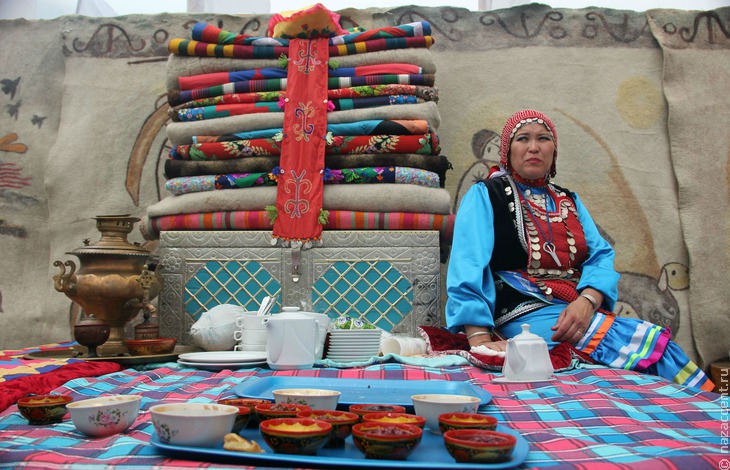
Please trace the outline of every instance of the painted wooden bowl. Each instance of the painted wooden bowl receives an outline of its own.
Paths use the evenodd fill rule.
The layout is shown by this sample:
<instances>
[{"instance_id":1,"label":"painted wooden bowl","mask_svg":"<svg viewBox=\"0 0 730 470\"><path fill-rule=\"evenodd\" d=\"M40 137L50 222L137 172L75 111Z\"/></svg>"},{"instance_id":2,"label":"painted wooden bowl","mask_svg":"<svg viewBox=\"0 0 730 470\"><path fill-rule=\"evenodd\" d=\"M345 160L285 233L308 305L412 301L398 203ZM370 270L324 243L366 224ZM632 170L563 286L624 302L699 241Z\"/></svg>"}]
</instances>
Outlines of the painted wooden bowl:
<instances>
[{"instance_id":1,"label":"painted wooden bowl","mask_svg":"<svg viewBox=\"0 0 730 470\"><path fill-rule=\"evenodd\" d=\"M289 454L313 455L328 442L332 429L332 425L326 421L306 418L278 418L261 421L259 429L262 436L265 441L276 453Z\"/></svg>"},{"instance_id":2,"label":"painted wooden bowl","mask_svg":"<svg viewBox=\"0 0 730 470\"><path fill-rule=\"evenodd\" d=\"M357 449L361 451L367 459L390 460L404 460L414 451L421 441L423 430L419 427L411 424L399 423L362 422L353 426L352 431L353 440Z\"/></svg>"},{"instance_id":3,"label":"painted wooden bowl","mask_svg":"<svg viewBox=\"0 0 730 470\"><path fill-rule=\"evenodd\" d=\"M67 412L67 404L73 400L70 395L50 394L45 395L33 395L20 398L17 403L18 408L21 414L28 420L29 424L38 425L60 423L63 419Z\"/></svg>"}]
</instances>

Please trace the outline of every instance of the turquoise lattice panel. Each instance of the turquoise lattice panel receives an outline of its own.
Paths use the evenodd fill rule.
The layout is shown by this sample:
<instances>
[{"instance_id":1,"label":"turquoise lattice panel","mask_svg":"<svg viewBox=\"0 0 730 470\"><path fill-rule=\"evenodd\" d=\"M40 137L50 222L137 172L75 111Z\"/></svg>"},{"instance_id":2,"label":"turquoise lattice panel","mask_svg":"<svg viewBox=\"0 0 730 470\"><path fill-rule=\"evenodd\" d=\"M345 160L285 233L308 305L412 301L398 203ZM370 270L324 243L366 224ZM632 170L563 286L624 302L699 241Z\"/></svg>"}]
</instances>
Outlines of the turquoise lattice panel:
<instances>
[{"instance_id":1,"label":"turquoise lattice panel","mask_svg":"<svg viewBox=\"0 0 730 470\"><path fill-rule=\"evenodd\" d=\"M256 310L264 297L269 295L278 296L281 290L281 285L259 262L251 261L244 262L231 260L232 261L207 261L186 284L184 302L187 313L197 320L202 313L217 305L226 303L240 305L247 310Z\"/></svg>"},{"instance_id":2,"label":"turquoise lattice panel","mask_svg":"<svg viewBox=\"0 0 730 470\"><path fill-rule=\"evenodd\" d=\"M412 312L413 301L413 287L410 281L401 274L393 263L385 261L365 261L351 262L337 261L312 285L312 303L316 312L327 313L332 319L344 314L364 320L388 332Z\"/></svg>"}]
</instances>

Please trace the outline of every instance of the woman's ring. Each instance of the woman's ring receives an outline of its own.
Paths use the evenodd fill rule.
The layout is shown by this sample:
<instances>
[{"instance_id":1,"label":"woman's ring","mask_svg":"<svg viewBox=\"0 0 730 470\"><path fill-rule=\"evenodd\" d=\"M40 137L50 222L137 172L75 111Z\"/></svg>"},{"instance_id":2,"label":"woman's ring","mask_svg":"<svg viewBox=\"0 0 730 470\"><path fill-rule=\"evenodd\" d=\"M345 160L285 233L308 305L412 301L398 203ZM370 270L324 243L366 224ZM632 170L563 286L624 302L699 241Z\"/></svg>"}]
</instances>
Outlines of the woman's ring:
<instances>
[{"instance_id":1,"label":"woman's ring","mask_svg":"<svg viewBox=\"0 0 730 470\"><path fill-rule=\"evenodd\" d=\"M577 333L582 336L583 334L583 332L580 328L579 330L578 328Z\"/></svg>"}]
</instances>

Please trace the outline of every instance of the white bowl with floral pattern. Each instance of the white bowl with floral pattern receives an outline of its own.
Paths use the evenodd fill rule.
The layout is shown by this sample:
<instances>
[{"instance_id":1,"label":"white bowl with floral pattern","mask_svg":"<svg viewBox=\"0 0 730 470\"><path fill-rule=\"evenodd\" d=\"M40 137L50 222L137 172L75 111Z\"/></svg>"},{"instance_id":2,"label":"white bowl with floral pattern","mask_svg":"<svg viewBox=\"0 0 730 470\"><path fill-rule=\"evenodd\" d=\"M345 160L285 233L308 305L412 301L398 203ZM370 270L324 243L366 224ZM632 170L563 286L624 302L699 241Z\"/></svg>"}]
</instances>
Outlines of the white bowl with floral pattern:
<instances>
[{"instance_id":1,"label":"white bowl with floral pattern","mask_svg":"<svg viewBox=\"0 0 730 470\"><path fill-rule=\"evenodd\" d=\"M161 442L175 445L205 447L216 447L222 443L225 435L231 432L236 418L239 411L238 407L213 403L181 402L180 403L158 404L149 408L155 431Z\"/></svg>"},{"instance_id":2,"label":"white bowl with floral pattern","mask_svg":"<svg viewBox=\"0 0 730 470\"><path fill-rule=\"evenodd\" d=\"M67 408L74 426L81 432L91 437L104 437L123 432L137 419L141 401L141 395L112 395L99 397L68 403Z\"/></svg>"}]
</instances>

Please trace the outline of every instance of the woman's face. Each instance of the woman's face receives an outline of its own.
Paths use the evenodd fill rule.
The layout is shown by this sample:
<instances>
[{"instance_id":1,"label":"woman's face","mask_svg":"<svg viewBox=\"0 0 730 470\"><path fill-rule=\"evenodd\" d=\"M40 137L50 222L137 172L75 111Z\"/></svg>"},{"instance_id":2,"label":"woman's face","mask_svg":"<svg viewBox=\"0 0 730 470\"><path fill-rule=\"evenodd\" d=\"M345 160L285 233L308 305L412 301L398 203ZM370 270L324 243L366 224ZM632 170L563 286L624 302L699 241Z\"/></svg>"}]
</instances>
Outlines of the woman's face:
<instances>
[{"instance_id":1,"label":"woman's face","mask_svg":"<svg viewBox=\"0 0 730 470\"><path fill-rule=\"evenodd\" d=\"M526 179L532 180L541 178L547 175L552 165L554 157L555 145L552 136L546 127L538 123L530 123L520 127L516 133L510 145L510 154L509 158L512 169L522 177Z\"/></svg>"}]
</instances>

